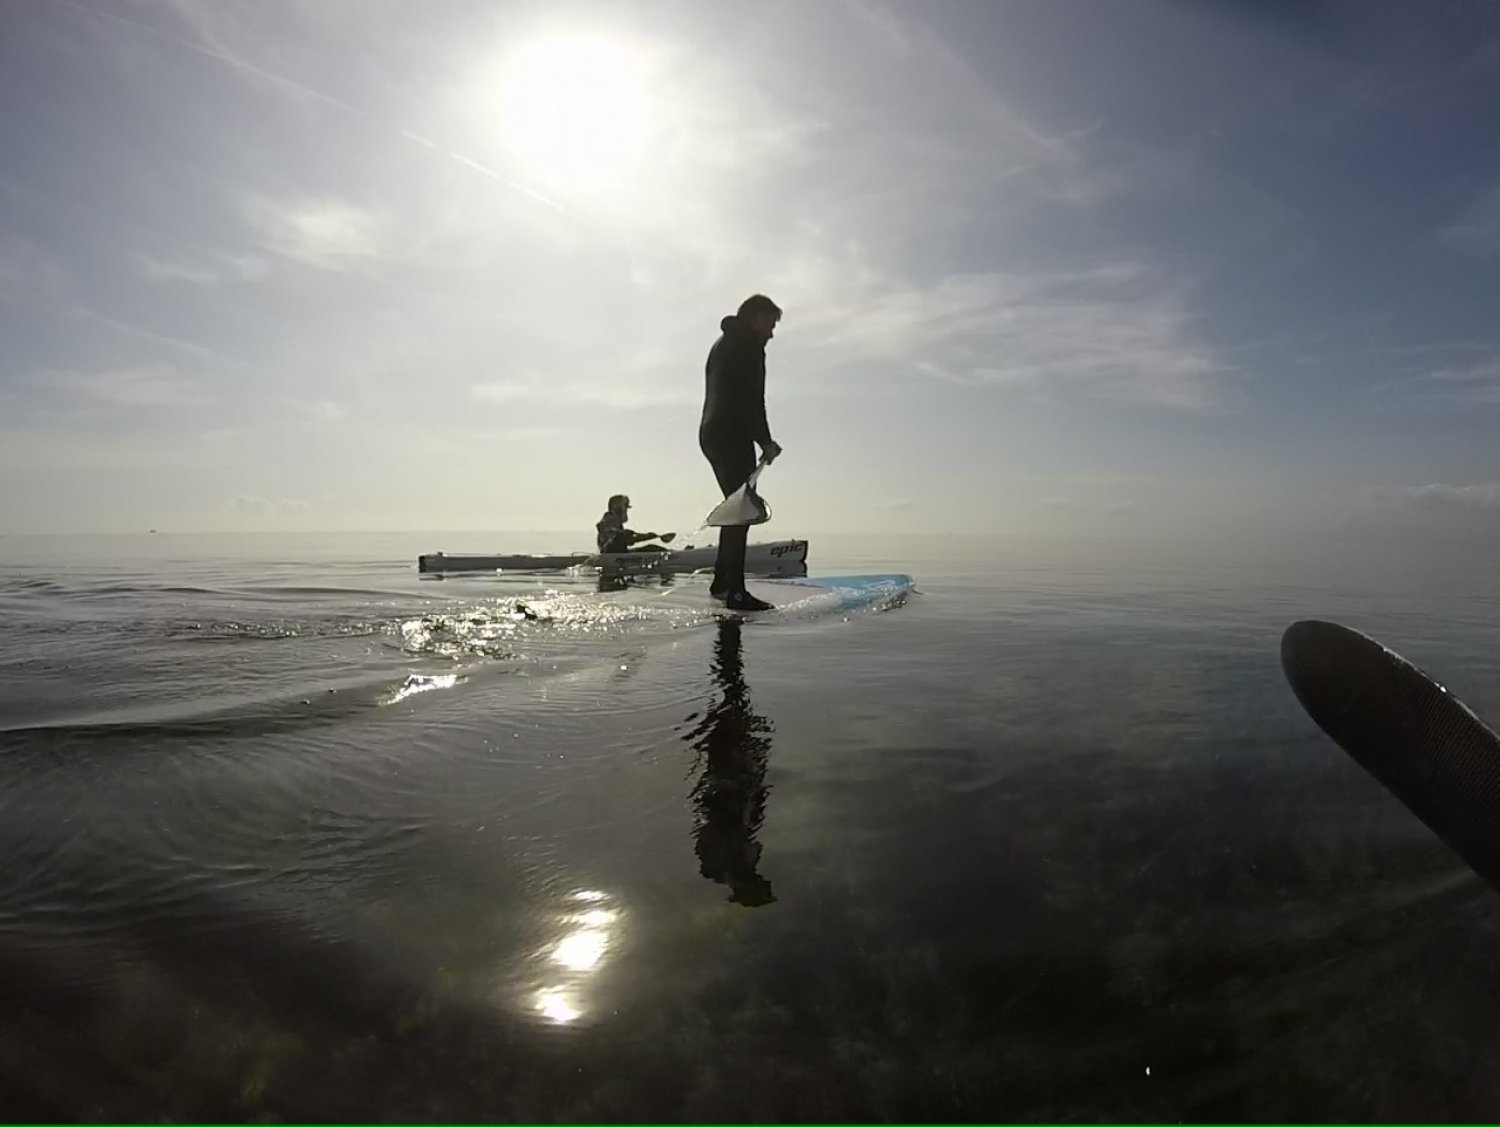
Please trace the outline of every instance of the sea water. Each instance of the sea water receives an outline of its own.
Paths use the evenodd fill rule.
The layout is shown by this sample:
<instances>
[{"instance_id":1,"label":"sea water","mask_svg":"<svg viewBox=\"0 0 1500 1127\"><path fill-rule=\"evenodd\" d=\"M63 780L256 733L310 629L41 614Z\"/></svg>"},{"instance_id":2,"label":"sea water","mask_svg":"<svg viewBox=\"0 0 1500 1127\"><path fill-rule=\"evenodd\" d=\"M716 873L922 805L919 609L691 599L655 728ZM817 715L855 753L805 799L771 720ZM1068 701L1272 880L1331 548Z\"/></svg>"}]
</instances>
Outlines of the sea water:
<instances>
[{"instance_id":1,"label":"sea water","mask_svg":"<svg viewBox=\"0 0 1500 1127\"><path fill-rule=\"evenodd\" d=\"M1430 671L1483 716L1500 720L1500 585L1477 559L1328 549L1252 554L1021 540L812 538L811 573L911 572L919 590L902 605L803 618L718 619L699 576L602 595L587 575L419 577L420 551L554 551L534 537L410 535L0 538L0 1104L9 1119L1254 1119L1493 1118L1500 1114L1500 898L1302 715L1278 668L1279 633L1296 617L1325 616L1367 631Z\"/></svg>"}]
</instances>

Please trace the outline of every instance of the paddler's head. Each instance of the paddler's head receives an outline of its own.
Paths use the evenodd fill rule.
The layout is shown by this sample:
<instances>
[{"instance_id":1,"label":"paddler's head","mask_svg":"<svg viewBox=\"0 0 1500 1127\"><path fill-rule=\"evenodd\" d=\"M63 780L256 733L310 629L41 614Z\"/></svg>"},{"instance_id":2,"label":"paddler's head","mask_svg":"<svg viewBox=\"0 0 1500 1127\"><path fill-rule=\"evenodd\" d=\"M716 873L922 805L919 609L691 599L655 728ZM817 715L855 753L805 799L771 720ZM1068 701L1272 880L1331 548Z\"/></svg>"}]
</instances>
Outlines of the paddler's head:
<instances>
[{"instance_id":1,"label":"paddler's head","mask_svg":"<svg viewBox=\"0 0 1500 1127\"><path fill-rule=\"evenodd\" d=\"M630 498L626 495L617 494L610 497L608 501L608 511L621 518L626 517L631 506Z\"/></svg>"},{"instance_id":2,"label":"paddler's head","mask_svg":"<svg viewBox=\"0 0 1500 1127\"><path fill-rule=\"evenodd\" d=\"M767 295L755 294L745 300L739 308L736 318L761 340L768 341L774 336L775 328L782 315L782 311Z\"/></svg>"}]
</instances>

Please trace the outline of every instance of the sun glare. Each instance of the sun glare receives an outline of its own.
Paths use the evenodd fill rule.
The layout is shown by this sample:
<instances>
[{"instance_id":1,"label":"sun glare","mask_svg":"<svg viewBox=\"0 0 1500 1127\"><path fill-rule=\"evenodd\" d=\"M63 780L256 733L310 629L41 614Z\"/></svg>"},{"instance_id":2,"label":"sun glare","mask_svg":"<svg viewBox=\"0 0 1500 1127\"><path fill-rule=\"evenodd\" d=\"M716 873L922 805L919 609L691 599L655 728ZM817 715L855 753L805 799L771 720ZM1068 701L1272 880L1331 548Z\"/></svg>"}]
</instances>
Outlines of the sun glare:
<instances>
[{"instance_id":1,"label":"sun glare","mask_svg":"<svg viewBox=\"0 0 1500 1127\"><path fill-rule=\"evenodd\" d=\"M502 61L498 107L503 143L532 176L564 192L597 193L622 189L638 171L645 157L652 116L646 51L628 41L574 31L537 38L518 48Z\"/></svg>"}]
</instances>

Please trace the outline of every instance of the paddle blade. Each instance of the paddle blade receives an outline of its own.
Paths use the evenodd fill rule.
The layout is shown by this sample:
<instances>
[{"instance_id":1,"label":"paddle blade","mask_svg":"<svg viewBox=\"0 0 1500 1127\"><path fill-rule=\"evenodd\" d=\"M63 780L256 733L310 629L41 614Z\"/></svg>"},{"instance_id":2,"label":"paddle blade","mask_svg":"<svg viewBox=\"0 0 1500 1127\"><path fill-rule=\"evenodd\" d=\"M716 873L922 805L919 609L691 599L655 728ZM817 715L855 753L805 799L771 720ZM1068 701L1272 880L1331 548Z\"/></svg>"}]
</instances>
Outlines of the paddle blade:
<instances>
[{"instance_id":1,"label":"paddle blade","mask_svg":"<svg viewBox=\"0 0 1500 1127\"><path fill-rule=\"evenodd\" d=\"M705 526L715 527L756 525L767 522L771 516L769 507L756 491L755 486L766 463L762 460L755 468L742 486L727 497L709 513L703 522Z\"/></svg>"},{"instance_id":2,"label":"paddle blade","mask_svg":"<svg viewBox=\"0 0 1500 1127\"><path fill-rule=\"evenodd\" d=\"M1294 623L1284 634L1280 650L1283 670L1300 704L1325 733L1386 787L1490 884L1500 890L1500 740L1472 711L1414 665L1367 636L1334 623L1310 620Z\"/></svg>"},{"instance_id":3,"label":"paddle blade","mask_svg":"<svg viewBox=\"0 0 1500 1127\"><path fill-rule=\"evenodd\" d=\"M758 494L747 486L743 486L712 510L703 523L712 527L735 526L748 526L764 523L770 519L769 507Z\"/></svg>"}]
</instances>

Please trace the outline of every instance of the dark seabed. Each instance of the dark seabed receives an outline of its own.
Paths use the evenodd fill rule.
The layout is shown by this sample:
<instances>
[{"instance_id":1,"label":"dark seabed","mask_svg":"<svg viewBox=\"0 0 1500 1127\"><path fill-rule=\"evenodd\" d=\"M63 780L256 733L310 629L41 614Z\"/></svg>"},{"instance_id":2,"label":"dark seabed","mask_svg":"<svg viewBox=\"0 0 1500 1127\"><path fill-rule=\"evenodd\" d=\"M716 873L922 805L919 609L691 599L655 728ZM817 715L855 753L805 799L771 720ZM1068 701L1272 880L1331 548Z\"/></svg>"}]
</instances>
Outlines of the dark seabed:
<instances>
[{"instance_id":1,"label":"dark seabed","mask_svg":"<svg viewBox=\"0 0 1500 1127\"><path fill-rule=\"evenodd\" d=\"M1278 668L1279 634L1296 617L1327 616L1372 633L1439 677L1483 716L1500 719L1500 585L1482 559L1400 559L1355 548L1264 559L943 538L875 544L813 536L812 573L909 571L922 593L888 612L715 623L701 578L603 597L584 579L418 579L418 552L563 548L508 538L419 536L0 538L0 1108L8 1119L857 1119L1496 1119L1500 1107L1500 899L1302 715Z\"/></svg>"}]
</instances>

